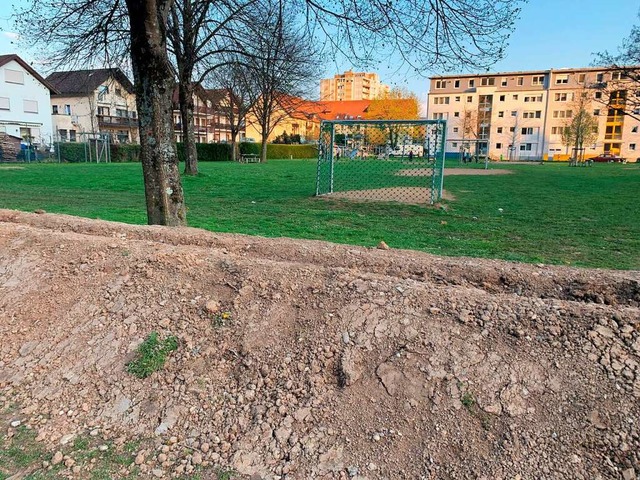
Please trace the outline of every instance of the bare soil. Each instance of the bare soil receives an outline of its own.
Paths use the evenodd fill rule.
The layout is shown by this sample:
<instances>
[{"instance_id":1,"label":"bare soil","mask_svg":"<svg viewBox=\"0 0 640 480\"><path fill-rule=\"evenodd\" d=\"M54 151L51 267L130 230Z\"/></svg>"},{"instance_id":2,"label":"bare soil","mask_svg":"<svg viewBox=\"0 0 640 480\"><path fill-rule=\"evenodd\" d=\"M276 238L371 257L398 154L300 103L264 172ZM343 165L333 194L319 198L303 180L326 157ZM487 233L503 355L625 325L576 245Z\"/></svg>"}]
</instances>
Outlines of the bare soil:
<instances>
[{"instance_id":1,"label":"bare soil","mask_svg":"<svg viewBox=\"0 0 640 480\"><path fill-rule=\"evenodd\" d=\"M389 187L385 188L364 190L356 190L340 192L336 192L319 198L336 198L362 202L363 201L378 201L395 202L413 205L428 205L431 201L431 190L427 188L417 187ZM446 200L455 200L455 196L444 190L442 198Z\"/></svg>"},{"instance_id":2,"label":"bare soil","mask_svg":"<svg viewBox=\"0 0 640 480\"><path fill-rule=\"evenodd\" d=\"M118 443L131 439L145 439L132 464L120 473L140 468L140 478L171 478L199 470L203 478L215 478L214 467L232 468L244 479L634 479L640 468L640 273L555 267L466 258L443 258L410 251L370 249L319 242L216 234L195 229L136 226L62 216L0 210L0 411L17 404L1 429L11 433L10 420L37 431L37 440L53 453L71 437L92 432ZM162 370L141 381L124 370L140 343L152 331L179 337L179 346ZM92 466L81 467L66 459L60 476L89 479ZM230 312L231 320L220 322L220 312Z\"/></svg>"},{"instance_id":3,"label":"bare soil","mask_svg":"<svg viewBox=\"0 0 640 480\"><path fill-rule=\"evenodd\" d=\"M505 169L491 169L461 168L444 168L444 176L471 175L479 176L496 175L506 175L515 173L511 170ZM432 169L403 169L396 172L397 176L419 177L426 176L431 176L433 172Z\"/></svg>"}]
</instances>

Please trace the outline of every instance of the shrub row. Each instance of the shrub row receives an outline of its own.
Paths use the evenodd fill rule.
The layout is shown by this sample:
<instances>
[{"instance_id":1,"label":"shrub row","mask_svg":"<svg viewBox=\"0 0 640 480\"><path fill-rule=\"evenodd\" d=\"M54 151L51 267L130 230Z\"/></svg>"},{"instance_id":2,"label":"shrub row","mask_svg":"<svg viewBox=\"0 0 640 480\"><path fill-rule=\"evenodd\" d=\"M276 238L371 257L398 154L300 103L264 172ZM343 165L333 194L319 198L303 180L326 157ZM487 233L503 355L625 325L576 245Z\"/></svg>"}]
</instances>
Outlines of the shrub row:
<instances>
[{"instance_id":1,"label":"shrub row","mask_svg":"<svg viewBox=\"0 0 640 480\"><path fill-rule=\"evenodd\" d=\"M267 159L285 159L292 158L296 159L313 158L317 158L318 153L316 146L309 144L304 144L300 145L294 144L267 144ZM241 154L260 154L261 147L260 143L240 143L239 148Z\"/></svg>"},{"instance_id":2,"label":"shrub row","mask_svg":"<svg viewBox=\"0 0 640 480\"><path fill-rule=\"evenodd\" d=\"M305 144L301 145L293 144L267 144L267 159L290 159L317 158L317 148L313 145ZM231 161L231 145L223 143L197 143L196 145L199 161ZM61 162L77 163L86 161L85 143L70 142L57 144L56 147L60 149L60 158ZM140 146L131 144L111 144L111 162L118 163L139 161ZM260 154L260 143L239 143L239 150L241 154ZM184 162L185 156L183 143L177 143L177 149L179 160ZM92 160L96 153L92 150Z\"/></svg>"}]
</instances>

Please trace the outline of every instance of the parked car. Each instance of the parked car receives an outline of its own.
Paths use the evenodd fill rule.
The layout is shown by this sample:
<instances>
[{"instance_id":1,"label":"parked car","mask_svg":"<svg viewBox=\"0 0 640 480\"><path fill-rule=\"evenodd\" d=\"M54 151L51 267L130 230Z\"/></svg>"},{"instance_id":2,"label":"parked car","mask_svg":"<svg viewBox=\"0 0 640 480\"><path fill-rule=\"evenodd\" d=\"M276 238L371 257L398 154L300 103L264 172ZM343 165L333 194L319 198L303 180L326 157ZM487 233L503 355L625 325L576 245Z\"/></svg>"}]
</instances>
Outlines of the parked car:
<instances>
[{"instance_id":1,"label":"parked car","mask_svg":"<svg viewBox=\"0 0 640 480\"><path fill-rule=\"evenodd\" d=\"M590 159L594 162L605 163L626 163L626 159L614 154L605 154L607 153L596 156Z\"/></svg>"}]
</instances>

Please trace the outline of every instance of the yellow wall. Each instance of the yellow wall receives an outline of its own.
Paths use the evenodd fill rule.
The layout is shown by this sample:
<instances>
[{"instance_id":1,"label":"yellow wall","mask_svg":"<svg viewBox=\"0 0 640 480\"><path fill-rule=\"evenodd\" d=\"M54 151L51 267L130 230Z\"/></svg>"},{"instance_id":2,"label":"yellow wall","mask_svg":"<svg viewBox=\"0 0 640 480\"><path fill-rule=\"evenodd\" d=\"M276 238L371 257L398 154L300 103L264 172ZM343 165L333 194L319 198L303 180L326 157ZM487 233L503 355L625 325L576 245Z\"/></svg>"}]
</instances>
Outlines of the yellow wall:
<instances>
[{"instance_id":1,"label":"yellow wall","mask_svg":"<svg viewBox=\"0 0 640 480\"><path fill-rule=\"evenodd\" d=\"M298 134L305 137L307 141L318 138L320 121L315 121L296 119L289 117L283 119L275 126L268 138L268 142L272 142L277 137L285 132L290 135L294 133L293 125L298 125ZM260 129L255 116L248 115L246 122L246 138L252 138L257 142L261 141Z\"/></svg>"}]
</instances>

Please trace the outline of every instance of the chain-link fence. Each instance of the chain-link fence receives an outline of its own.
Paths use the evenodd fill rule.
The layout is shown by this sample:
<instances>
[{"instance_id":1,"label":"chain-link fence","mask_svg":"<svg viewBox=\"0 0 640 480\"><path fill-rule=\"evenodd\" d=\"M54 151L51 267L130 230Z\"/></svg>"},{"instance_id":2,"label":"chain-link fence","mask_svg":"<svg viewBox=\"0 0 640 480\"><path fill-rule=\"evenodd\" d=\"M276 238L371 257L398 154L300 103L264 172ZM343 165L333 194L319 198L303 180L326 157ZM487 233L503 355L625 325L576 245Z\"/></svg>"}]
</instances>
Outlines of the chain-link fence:
<instances>
[{"instance_id":1,"label":"chain-link fence","mask_svg":"<svg viewBox=\"0 0 640 480\"><path fill-rule=\"evenodd\" d=\"M319 143L319 157L317 169L316 195L324 195L356 201L377 201L424 205L435 203L442 195L446 123L440 120L395 121L356 120L352 121L322 121Z\"/></svg>"},{"instance_id":2,"label":"chain-link fence","mask_svg":"<svg viewBox=\"0 0 640 480\"><path fill-rule=\"evenodd\" d=\"M74 133L72 137L58 135L44 136L38 139L30 137L19 138L0 132L0 162L10 163L17 162L31 163L36 162L66 162L70 163L89 162L106 163L111 162L111 138L110 134L94 133Z\"/></svg>"}]
</instances>

